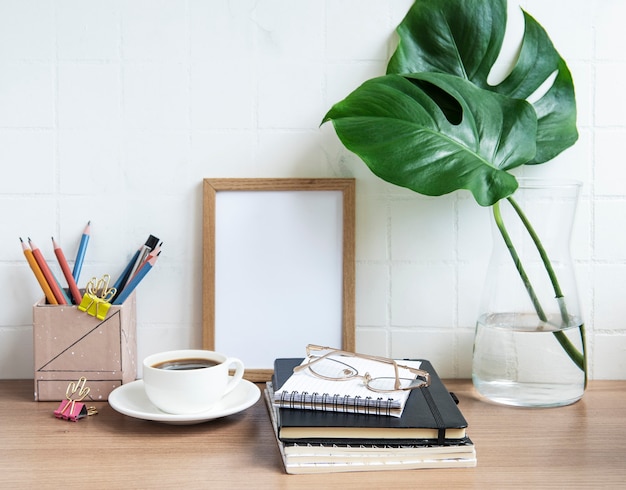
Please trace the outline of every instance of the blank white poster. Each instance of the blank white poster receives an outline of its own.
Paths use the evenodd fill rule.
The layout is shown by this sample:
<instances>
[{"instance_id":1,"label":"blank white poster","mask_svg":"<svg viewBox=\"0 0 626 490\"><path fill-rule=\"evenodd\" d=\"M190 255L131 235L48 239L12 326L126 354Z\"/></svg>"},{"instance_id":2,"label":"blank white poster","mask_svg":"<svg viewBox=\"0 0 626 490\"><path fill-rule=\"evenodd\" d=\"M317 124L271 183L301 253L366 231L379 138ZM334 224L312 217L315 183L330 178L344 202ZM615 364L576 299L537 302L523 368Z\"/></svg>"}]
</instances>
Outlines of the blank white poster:
<instances>
[{"instance_id":1,"label":"blank white poster","mask_svg":"<svg viewBox=\"0 0 626 490\"><path fill-rule=\"evenodd\" d=\"M216 194L215 240L215 350L240 358L248 369L271 369L276 357L300 357L305 355L305 346L310 342L339 348L342 344L343 217L342 192L333 190L307 191L221 191Z\"/></svg>"}]
</instances>

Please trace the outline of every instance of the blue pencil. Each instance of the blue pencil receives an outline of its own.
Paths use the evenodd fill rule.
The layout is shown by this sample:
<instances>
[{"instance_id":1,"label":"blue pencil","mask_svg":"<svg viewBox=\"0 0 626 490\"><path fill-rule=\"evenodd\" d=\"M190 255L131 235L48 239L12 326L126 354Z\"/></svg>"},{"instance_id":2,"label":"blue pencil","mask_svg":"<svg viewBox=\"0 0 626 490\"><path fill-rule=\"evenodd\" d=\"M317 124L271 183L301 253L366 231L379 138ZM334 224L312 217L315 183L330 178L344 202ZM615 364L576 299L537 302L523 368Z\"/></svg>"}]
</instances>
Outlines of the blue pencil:
<instances>
[{"instance_id":1,"label":"blue pencil","mask_svg":"<svg viewBox=\"0 0 626 490\"><path fill-rule=\"evenodd\" d=\"M73 269L72 275L75 281L78 282L84 259L85 254L90 236L90 220L86 226L82 235L78 250Z\"/></svg>"},{"instance_id":2,"label":"blue pencil","mask_svg":"<svg viewBox=\"0 0 626 490\"><path fill-rule=\"evenodd\" d=\"M138 271L132 278L124 288L121 293L115 299L112 304L115 305L119 305L123 303L133 291L145 276L152 268L158 256L154 256L147 261Z\"/></svg>"}]
</instances>

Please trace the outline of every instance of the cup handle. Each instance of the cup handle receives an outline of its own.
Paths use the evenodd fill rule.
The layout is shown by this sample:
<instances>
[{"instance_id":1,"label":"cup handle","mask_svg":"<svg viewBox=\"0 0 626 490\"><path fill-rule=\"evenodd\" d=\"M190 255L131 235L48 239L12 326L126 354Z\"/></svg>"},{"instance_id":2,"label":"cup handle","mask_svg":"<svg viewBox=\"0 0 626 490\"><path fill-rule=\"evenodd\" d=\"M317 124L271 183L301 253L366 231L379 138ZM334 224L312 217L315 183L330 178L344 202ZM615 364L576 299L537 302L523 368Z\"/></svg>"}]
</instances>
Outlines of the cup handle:
<instances>
[{"instance_id":1,"label":"cup handle","mask_svg":"<svg viewBox=\"0 0 626 490\"><path fill-rule=\"evenodd\" d=\"M225 395L230 392L238 385L242 378L244 373L244 365L242 361L236 358L228 358L224 363L228 365L229 369L234 366L235 368L235 372L232 378L230 378L225 391L224 394Z\"/></svg>"}]
</instances>

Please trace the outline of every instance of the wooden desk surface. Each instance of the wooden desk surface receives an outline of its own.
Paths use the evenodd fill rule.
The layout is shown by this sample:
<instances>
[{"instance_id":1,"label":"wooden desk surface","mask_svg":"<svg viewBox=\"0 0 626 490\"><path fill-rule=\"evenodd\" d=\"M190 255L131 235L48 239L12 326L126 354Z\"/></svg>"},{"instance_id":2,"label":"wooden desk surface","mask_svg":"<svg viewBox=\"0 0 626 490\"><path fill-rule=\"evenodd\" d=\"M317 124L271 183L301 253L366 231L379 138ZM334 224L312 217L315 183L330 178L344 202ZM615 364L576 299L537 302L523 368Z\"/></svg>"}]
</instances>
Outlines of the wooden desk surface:
<instances>
[{"instance_id":1,"label":"wooden desk surface","mask_svg":"<svg viewBox=\"0 0 626 490\"><path fill-rule=\"evenodd\" d=\"M78 488L241 489L300 489L429 488L626 488L626 381L593 381L580 403L557 409L520 409L496 406L480 401L468 380L448 380L445 385L460 398L460 406L469 423L469 434L476 446L478 458L477 468L303 475L288 475L284 473L263 400L242 413L198 425L176 426L134 419L117 413L105 402L96 403L100 414L73 423L57 419L52 414L59 402L32 402L32 380L0 381L0 488Z\"/></svg>"}]
</instances>

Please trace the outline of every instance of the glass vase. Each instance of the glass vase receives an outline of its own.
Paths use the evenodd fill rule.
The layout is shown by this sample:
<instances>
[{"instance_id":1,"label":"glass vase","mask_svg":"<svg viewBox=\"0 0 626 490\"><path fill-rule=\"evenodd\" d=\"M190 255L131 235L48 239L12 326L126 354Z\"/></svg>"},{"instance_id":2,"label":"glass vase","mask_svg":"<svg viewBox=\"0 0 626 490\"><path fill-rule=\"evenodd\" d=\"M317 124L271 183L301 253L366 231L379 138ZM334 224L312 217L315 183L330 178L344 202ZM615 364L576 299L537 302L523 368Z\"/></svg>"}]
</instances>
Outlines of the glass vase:
<instances>
[{"instance_id":1,"label":"glass vase","mask_svg":"<svg viewBox=\"0 0 626 490\"><path fill-rule=\"evenodd\" d=\"M500 404L529 407L550 407L570 404L582 398L586 384L585 336L570 248L571 233L581 184L575 181L550 181L519 179L520 186L512 196L493 206L492 235L493 247L486 278L474 339L472 376L475 389L486 399Z\"/></svg>"}]
</instances>

